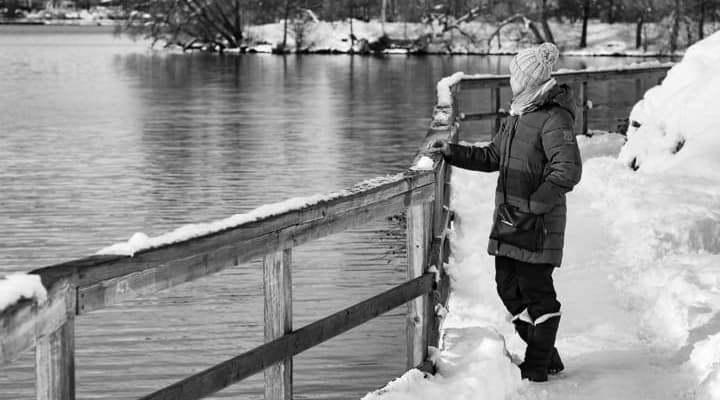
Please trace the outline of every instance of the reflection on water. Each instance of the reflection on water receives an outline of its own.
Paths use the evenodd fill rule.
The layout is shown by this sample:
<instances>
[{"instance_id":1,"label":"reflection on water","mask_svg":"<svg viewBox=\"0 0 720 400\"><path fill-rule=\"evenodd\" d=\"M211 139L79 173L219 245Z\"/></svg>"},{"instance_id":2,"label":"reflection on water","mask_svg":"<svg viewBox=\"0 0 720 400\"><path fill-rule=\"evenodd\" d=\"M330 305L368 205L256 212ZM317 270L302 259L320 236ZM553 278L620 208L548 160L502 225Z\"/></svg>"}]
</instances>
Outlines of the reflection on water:
<instances>
[{"instance_id":1,"label":"reflection on water","mask_svg":"<svg viewBox=\"0 0 720 400\"><path fill-rule=\"evenodd\" d=\"M154 235L187 223L209 221L249 210L265 203L339 189L368 178L406 169L426 130L435 95L435 81L458 70L473 73L505 73L509 57L371 57L168 54L146 51L143 45L115 38L106 33L57 28L52 33L38 28L0 27L0 204L0 272L24 271L88 254L140 231ZM135 398L262 343L262 277L257 261L147 299L140 299L77 319L78 392L82 398ZM298 248L294 257L295 327L299 326L396 285L405 279L403 227L385 218L364 227ZM404 320L400 309L308 352L296 359L297 398L356 398L402 372L404 361ZM0 372L0 399L33 398L30 355ZM261 375L222 391L217 397L261 398ZM601 106L594 122L603 124L618 107L606 104L619 89L603 85L590 93ZM563 67L617 64L628 60L563 58ZM464 93L463 106L474 110L488 106L489 95ZM463 132L470 137L486 136L489 125L480 124Z\"/></svg>"}]
</instances>

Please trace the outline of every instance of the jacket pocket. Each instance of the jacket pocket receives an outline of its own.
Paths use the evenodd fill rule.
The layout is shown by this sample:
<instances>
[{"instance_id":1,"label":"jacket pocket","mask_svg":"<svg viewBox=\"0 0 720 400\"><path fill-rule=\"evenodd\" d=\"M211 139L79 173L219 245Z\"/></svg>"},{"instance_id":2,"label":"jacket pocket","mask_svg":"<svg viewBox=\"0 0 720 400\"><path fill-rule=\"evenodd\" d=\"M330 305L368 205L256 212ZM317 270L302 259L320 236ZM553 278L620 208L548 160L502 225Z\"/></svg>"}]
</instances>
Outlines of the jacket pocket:
<instances>
[{"instance_id":1,"label":"jacket pocket","mask_svg":"<svg viewBox=\"0 0 720 400\"><path fill-rule=\"evenodd\" d=\"M491 231L490 238L520 248L531 251L537 251L542 249L547 233L544 222L544 216L523 212L511 205L503 203L498 206L496 217L493 227Z\"/></svg>"}]
</instances>

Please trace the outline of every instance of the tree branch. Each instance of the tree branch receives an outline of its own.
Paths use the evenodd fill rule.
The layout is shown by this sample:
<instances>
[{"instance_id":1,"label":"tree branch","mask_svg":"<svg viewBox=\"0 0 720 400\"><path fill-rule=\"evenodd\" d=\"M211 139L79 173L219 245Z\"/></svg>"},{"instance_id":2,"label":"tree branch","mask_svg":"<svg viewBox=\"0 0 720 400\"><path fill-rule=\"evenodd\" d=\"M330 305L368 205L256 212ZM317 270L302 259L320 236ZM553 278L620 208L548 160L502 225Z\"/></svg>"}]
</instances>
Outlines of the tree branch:
<instances>
[{"instance_id":1,"label":"tree branch","mask_svg":"<svg viewBox=\"0 0 720 400\"><path fill-rule=\"evenodd\" d=\"M511 16L500 22L496 30L491 34L487 40L487 45L489 49L491 46L492 39L497 36L498 38L498 48L501 48L500 33L501 29L505 26L509 24L513 23L519 20L522 20L526 28L530 30L533 34L538 42L544 41L542 37L537 29L534 25L534 21L531 20L524 15L519 13L518 13Z\"/></svg>"}]
</instances>

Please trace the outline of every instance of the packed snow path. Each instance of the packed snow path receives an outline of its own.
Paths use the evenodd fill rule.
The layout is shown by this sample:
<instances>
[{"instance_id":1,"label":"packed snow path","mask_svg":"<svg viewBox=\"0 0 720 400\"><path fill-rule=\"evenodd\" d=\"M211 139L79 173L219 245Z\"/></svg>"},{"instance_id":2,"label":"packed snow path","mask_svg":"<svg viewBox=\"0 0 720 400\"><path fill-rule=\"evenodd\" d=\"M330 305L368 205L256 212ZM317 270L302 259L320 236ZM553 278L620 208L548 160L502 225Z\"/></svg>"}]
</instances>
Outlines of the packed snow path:
<instances>
[{"instance_id":1,"label":"packed snow path","mask_svg":"<svg viewBox=\"0 0 720 400\"><path fill-rule=\"evenodd\" d=\"M589 207L588 199L575 199L571 206L584 208L574 213L574 220L569 222L566 259L563 267L554 274L559 297L563 304L563 314L557 346L563 354L567 370L544 384L528 384L528 398L604 400L609 399L650 399L659 400L679 399L692 391L697 383L681 364L683 360L678 359L673 353L644 341L640 326L643 316L641 310L632 308L625 295L615 285L618 263L612 257L618 247L617 239L608 233L598 212ZM515 339L515 351L522 355L523 345Z\"/></svg>"},{"instance_id":2,"label":"packed snow path","mask_svg":"<svg viewBox=\"0 0 720 400\"><path fill-rule=\"evenodd\" d=\"M678 399L692 392L697 383L675 353L654 345L652 340L643 341L642 321L646 317L644 308L636 306L617 285L626 281L620 276L627 267L622 239L614 235L607 211L615 211L620 219L627 217L623 211L614 207L593 206L600 198L596 190L601 186L590 178L587 183L579 186L568 198L569 216L565 259L562 267L555 272L556 287L563 306L563 314L557 346L564 357L567 370L544 384L523 383L510 398L526 399ZM458 217L453 248L455 260L451 273L456 278L453 282L455 300L464 304L451 304L451 312L473 302L492 306L492 310L481 311L474 307L461 317L467 321L478 320L477 313L485 313L487 320L479 323L496 327L505 338L509 350L517 362L524 352L524 344L512 330L512 325L506 322L502 304L495 299L493 258L484 254L487 233L490 227L496 174L483 174L454 169L454 208ZM610 136L583 143L585 158L617 152L623 138ZM599 168L589 164L588 176L597 176ZM628 230L627 235L634 235L636 231ZM606 159L601 164L614 162Z\"/></svg>"},{"instance_id":3,"label":"packed snow path","mask_svg":"<svg viewBox=\"0 0 720 400\"><path fill-rule=\"evenodd\" d=\"M447 267L452 287L442 352L436 355L439 371L436 376L423 376L419 371L411 371L382 390L368 395L365 399L509 399L528 400L599 399L658 400L681 399L715 400L720 398L703 380L716 368L717 355L706 355L718 343L720 327L711 326L720 307L720 256L705 253L713 250L712 237L720 226L720 215L712 209L720 204L720 186L706 184L704 177L666 177L660 183L657 176L633 172L615 158L625 140L621 136L608 134L589 139L579 138L584 160L585 178L568 197L568 218L565 261L554 275L563 313L557 346L565 362L566 370L546 383L521 382L516 365L524 353L524 344L516 334L495 291L493 258L486 253L487 237L491 224L497 175L453 169L451 206L457 214L452 233L452 257ZM676 252L682 254L684 264L675 265ZM693 244L709 248L693 249Z\"/></svg>"}]
</instances>

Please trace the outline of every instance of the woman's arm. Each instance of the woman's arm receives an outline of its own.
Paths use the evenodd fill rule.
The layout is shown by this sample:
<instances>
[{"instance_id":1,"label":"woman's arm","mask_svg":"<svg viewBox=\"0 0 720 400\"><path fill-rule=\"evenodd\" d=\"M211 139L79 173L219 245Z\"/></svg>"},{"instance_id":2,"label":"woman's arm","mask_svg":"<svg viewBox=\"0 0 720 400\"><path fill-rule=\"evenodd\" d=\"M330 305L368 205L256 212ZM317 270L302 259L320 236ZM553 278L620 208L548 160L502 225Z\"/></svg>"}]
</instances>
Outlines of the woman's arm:
<instances>
[{"instance_id":1,"label":"woman's arm","mask_svg":"<svg viewBox=\"0 0 720 400\"><path fill-rule=\"evenodd\" d=\"M450 164L464 169L488 172L499 171L499 153L494 141L486 146L481 147L473 146L467 146L450 144L450 155L445 158Z\"/></svg>"},{"instance_id":2,"label":"woman's arm","mask_svg":"<svg viewBox=\"0 0 720 400\"><path fill-rule=\"evenodd\" d=\"M446 161L452 165L466 169L479 171L490 172L499 170L499 158L500 134L496 134L491 143L482 147L451 144L444 140L439 140L432 143L430 150L434 152L439 152L443 154Z\"/></svg>"}]
</instances>

